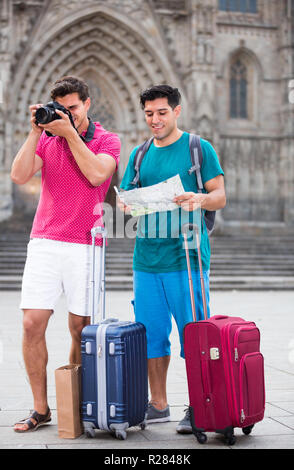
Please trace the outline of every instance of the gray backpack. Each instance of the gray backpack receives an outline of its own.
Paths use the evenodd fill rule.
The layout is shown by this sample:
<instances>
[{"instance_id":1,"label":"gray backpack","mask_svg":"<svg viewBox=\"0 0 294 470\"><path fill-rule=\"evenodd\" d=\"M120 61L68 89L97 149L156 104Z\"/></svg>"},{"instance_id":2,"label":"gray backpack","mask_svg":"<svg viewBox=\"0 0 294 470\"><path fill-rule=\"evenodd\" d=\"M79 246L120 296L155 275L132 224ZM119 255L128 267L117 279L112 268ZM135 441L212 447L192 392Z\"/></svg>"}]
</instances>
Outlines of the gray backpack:
<instances>
[{"instance_id":1,"label":"gray backpack","mask_svg":"<svg viewBox=\"0 0 294 470\"><path fill-rule=\"evenodd\" d=\"M193 134L189 134L189 143L190 153L192 165L188 172L189 172L190 176L195 171L198 193L202 193L204 190L201 174L201 168L203 157L200 141L200 136ZM140 178L140 168L142 161L150 146L153 141L153 136L138 147L134 160L135 177L131 183L134 187L141 187ZM215 211L208 211L203 211L204 215L204 220L207 228L208 236L212 233L214 227L215 221Z\"/></svg>"}]
</instances>

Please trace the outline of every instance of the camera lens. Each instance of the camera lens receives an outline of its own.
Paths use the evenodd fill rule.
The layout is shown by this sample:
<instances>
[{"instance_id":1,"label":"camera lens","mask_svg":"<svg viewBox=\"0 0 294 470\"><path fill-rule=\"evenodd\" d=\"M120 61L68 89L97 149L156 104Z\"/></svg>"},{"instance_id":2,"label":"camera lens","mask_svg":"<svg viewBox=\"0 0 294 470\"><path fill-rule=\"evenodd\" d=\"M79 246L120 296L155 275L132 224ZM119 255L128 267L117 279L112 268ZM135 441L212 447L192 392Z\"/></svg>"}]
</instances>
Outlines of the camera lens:
<instances>
[{"instance_id":1,"label":"camera lens","mask_svg":"<svg viewBox=\"0 0 294 470\"><path fill-rule=\"evenodd\" d=\"M52 121L52 114L54 114L54 111L47 107L42 107L38 109L37 108L35 118L36 116L36 121L41 124L46 124Z\"/></svg>"}]
</instances>

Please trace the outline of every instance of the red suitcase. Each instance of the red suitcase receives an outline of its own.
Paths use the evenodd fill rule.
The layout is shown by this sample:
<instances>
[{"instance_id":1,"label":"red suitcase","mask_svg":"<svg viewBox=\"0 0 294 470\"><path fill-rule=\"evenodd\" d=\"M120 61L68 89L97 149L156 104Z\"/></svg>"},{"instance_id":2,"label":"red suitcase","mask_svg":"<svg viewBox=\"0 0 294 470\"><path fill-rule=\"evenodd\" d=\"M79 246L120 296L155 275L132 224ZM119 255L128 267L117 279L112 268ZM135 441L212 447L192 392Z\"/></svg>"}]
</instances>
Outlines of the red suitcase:
<instances>
[{"instance_id":1,"label":"red suitcase","mask_svg":"<svg viewBox=\"0 0 294 470\"><path fill-rule=\"evenodd\" d=\"M199 443L204 443L207 439L205 431L224 434L227 444L231 445L235 444L234 427L241 427L244 434L250 434L255 423L262 420L264 416L265 402L264 367L263 357L260 351L260 333L254 322L250 322L238 317L219 315L214 316L208 319L201 261L198 227L191 224L184 224L183 231L188 269L193 318L193 322L186 325L184 331L184 347L190 405L190 414L192 429ZM195 305L187 239L187 230L195 230L200 274L204 316L204 320L196 321Z\"/></svg>"}]
</instances>

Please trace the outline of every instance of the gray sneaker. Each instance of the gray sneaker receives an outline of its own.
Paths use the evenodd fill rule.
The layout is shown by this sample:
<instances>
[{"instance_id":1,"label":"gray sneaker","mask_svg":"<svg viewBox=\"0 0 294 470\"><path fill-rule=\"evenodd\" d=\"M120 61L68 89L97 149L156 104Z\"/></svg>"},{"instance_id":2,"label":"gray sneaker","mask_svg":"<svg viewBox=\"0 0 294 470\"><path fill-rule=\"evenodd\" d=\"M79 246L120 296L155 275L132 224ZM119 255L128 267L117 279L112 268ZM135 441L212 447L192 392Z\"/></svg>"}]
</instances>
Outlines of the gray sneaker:
<instances>
[{"instance_id":1,"label":"gray sneaker","mask_svg":"<svg viewBox=\"0 0 294 470\"><path fill-rule=\"evenodd\" d=\"M192 428L190 420L190 411L188 407L185 411L185 415L183 419L179 422L176 428L176 430L178 433L185 434L191 434L192 432Z\"/></svg>"},{"instance_id":2,"label":"gray sneaker","mask_svg":"<svg viewBox=\"0 0 294 470\"><path fill-rule=\"evenodd\" d=\"M153 423L157 423L170 421L170 412L169 405L164 409L163 410L159 410L156 408L150 403L148 403L147 418L147 424Z\"/></svg>"}]
</instances>

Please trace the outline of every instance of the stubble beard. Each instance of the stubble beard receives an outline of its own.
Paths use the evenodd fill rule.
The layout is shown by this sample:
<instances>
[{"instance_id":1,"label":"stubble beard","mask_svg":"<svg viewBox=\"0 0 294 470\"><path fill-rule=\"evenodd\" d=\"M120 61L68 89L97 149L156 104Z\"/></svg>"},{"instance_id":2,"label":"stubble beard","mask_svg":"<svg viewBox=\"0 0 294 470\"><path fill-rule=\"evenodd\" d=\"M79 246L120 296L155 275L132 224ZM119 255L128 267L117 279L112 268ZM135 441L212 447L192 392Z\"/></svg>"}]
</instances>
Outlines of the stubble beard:
<instances>
[{"instance_id":1,"label":"stubble beard","mask_svg":"<svg viewBox=\"0 0 294 470\"><path fill-rule=\"evenodd\" d=\"M152 127L151 130L155 139L159 141L165 140L165 139L169 137L174 130L176 128L164 129L165 132L161 135L156 135L156 133L154 133L154 129Z\"/></svg>"}]
</instances>

